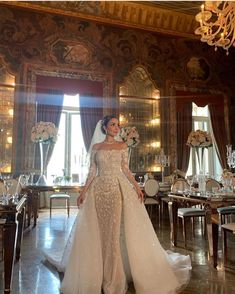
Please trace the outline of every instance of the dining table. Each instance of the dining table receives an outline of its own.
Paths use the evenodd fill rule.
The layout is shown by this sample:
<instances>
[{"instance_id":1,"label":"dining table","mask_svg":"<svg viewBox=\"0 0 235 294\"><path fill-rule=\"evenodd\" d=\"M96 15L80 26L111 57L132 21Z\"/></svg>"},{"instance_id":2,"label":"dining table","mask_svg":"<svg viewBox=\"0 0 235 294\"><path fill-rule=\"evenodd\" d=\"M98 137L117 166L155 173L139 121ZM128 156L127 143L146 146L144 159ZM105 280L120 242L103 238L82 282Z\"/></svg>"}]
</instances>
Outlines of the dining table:
<instances>
[{"instance_id":1,"label":"dining table","mask_svg":"<svg viewBox=\"0 0 235 294\"><path fill-rule=\"evenodd\" d=\"M184 193L182 190L177 192L171 192L168 194L169 198L168 206L169 210L170 225L171 231L171 241L173 246L177 246L177 231L178 223L177 219L178 217L177 213L179 207L191 207L197 205L199 205L205 209L205 221L206 225L210 257L214 268L217 268L218 262L218 252L219 220L218 215L217 208L235 205L235 193L229 192L208 193L204 193L190 192Z\"/></svg>"},{"instance_id":2,"label":"dining table","mask_svg":"<svg viewBox=\"0 0 235 294\"><path fill-rule=\"evenodd\" d=\"M59 192L66 193L64 192L73 193L79 193L81 190L82 186L78 184L56 185L58 184L54 185L28 185L23 187L22 192L26 194L27 196L27 226L29 227L31 224L31 220L33 217L33 226L36 226L37 224L39 205L40 193L44 192L61 193Z\"/></svg>"},{"instance_id":3,"label":"dining table","mask_svg":"<svg viewBox=\"0 0 235 294\"><path fill-rule=\"evenodd\" d=\"M2 236L3 263L4 283L4 294L8 294L11 293L12 276L13 276L14 263L20 259L21 253L21 246L24 227L24 222L26 199L26 195L21 195L19 200L12 201L12 197L9 201L5 199L0 202L0 228Z\"/></svg>"}]
</instances>

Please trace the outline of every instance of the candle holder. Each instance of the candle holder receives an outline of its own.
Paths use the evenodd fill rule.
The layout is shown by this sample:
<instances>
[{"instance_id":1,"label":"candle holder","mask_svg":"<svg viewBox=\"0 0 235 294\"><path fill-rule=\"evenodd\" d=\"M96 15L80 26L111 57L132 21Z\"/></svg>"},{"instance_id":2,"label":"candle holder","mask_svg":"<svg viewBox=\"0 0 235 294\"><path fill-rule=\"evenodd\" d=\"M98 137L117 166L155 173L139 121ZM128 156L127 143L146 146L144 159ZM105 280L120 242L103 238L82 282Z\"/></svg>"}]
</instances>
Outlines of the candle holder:
<instances>
[{"instance_id":1,"label":"candle holder","mask_svg":"<svg viewBox=\"0 0 235 294\"><path fill-rule=\"evenodd\" d=\"M235 168L235 150L232 150L232 145L230 144L228 145L226 145L227 153L227 163L230 169L233 168Z\"/></svg>"},{"instance_id":2,"label":"candle holder","mask_svg":"<svg viewBox=\"0 0 235 294\"><path fill-rule=\"evenodd\" d=\"M171 166L170 165L170 157L169 155L165 155L163 149L161 149L160 154L155 156L155 163L161 166L162 180L163 183L164 181L164 171L165 167Z\"/></svg>"}]
</instances>

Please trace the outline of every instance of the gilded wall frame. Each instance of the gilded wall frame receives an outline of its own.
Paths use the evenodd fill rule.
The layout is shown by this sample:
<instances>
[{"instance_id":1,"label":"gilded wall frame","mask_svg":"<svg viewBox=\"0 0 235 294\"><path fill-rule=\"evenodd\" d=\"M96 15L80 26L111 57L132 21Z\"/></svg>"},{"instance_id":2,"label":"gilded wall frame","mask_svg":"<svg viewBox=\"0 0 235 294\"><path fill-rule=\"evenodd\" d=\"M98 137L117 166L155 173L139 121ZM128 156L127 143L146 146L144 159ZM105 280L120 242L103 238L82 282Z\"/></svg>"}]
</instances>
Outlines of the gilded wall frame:
<instances>
[{"instance_id":1,"label":"gilded wall frame","mask_svg":"<svg viewBox=\"0 0 235 294\"><path fill-rule=\"evenodd\" d=\"M176 91L186 91L190 92L195 93L195 95L198 93L202 93L202 89L198 87L191 86L187 86L181 81L173 81L167 80L166 83L166 89L168 89L169 103L169 119L171 128L169 130L169 136L170 154L172 159L172 167L171 165L172 170L178 169L177 168L177 131L176 108ZM219 90L215 90L215 89L211 87L207 87L207 92L203 94L205 94L209 96L220 95L223 97L224 102L225 124L227 132L227 136L229 142L230 140L229 135L230 131L229 122L228 97L223 92Z\"/></svg>"},{"instance_id":2,"label":"gilded wall frame","mask_svg":"<svg viewBox=\"0 0 235 294\"><path fill-rule=\"evenodd\" d=\"M13 156L15 159L13 169L16 173L29 172L34 170L34 157L35 147L31 140L31 129L36 121L36 76L39 75L54 77L70 78L84 80L99 81L103 83L103 115L107 114L113 107L112 90L113 92L112 83L113 78L111 73L95 71L94 72L90 71L71 69L53 66L49 66L38 64L31 64L25 63L21 70L20 74L21 80L16 90L16 115L15 122L16 126L15 131L14 141L19 148L15 148ZM25 113L20 113L22 111Z\"/></svg>"}]
</instances>

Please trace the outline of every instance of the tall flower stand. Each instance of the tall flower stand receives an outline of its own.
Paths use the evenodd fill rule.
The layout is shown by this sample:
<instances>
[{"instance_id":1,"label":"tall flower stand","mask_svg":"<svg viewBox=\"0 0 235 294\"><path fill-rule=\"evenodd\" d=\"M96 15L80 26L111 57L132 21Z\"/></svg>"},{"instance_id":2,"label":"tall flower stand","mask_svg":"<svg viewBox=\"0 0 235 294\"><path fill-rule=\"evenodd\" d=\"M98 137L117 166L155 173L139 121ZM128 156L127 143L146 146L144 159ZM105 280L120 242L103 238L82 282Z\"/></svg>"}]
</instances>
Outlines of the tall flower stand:
<instances>
[{"instance_id":1,"label":"tall flower stand","mask_svg":"<svg viewBox=\"0 0 235 294\"><path fill-rule=\"evenodd\" d=\"M49 150L50 144L48 143L43 142L39 142L40 154L40 175L37 182L36 181L36 185L41 186L45 186L47 185L46 170L46 164Z\"/></svg>"},{"instance_id":2,"label":"tall flower stand","mask_svg":"<svg viewBox=\"0 0 235 294\"><path fill-rule=\"evenodd\" d=\"M198 189L200 193L204 193L206 190L206 185L204 169L204 153L205 147L195 147L195 149L197 157L199 169L198 180Z\"/></svg>"}]
</instances>

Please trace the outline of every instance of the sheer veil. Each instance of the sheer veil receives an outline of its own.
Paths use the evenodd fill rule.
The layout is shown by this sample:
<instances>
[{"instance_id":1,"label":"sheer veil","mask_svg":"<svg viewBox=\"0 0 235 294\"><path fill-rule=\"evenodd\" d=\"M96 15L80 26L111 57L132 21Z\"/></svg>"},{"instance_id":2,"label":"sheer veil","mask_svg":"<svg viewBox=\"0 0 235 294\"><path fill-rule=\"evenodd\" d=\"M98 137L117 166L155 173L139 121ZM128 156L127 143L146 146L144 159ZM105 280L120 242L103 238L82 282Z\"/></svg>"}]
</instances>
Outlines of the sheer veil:
<instances>
[{"instance_id":1,"label":"sheer veil","mask_svg":"<svg viewBox=\"0 0 235 294\"><path fill-rule=\"evenodd\" d=\"M92 149L94 144L100 143L104 141L106 136L102 131L102 120L99 120L96 125L93 135L87 155L90 156L91 152Z\"/></svg>"},{"instance_id":2,"label":"sheer veil","mask_svg":"<svg viewBox=\"0 0 235 294\"><path fill-rule=\"evenodd\" d=\"M90 145L90 146L87 153L88 158L90 158L90 156L92 149L95 144L103 142L105 140L106 136L102 131L102 120L99 120L96 125L93 135ZM122 141L118 133L118 135L114 137L116 141Z\"/></svg>"}]
</instances>

